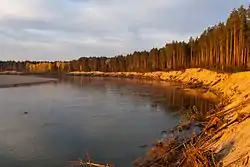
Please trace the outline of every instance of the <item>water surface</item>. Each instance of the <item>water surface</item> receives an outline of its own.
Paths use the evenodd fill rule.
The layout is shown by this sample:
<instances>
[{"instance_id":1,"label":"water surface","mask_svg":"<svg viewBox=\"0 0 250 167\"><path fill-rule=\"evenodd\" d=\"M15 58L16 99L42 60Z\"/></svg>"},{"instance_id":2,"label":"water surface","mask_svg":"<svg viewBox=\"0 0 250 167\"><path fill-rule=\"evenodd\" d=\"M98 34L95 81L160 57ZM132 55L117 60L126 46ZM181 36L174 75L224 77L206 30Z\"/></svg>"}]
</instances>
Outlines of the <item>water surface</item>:
<instances>
[{"instance_id":1,"label":"water surface","mask_svg":"<svg viewBox=\"0 0 250 167\"><path fill-rule=\"evenodd\" d=\"M181 91L165 85L165 83L134 80L119 79L77 77L66 77L58 83L54 83L31 86L0 89L0 166L7 167L63 167L69 165L68 161L77 160L77 157L83 157L85 153L89 153L95 161L105 163L113 163L119 167L130 167L133 159L145 154L146 149L139 146L146 144L151 144L159 138L162 130L170 129L176 125L179 120L179 116L173 113L181 106L197 105L201 111L209 107L209 102L200 98L185 95ZM23 113L28 111L28 115Z\"/></svg>"}]
</instances>

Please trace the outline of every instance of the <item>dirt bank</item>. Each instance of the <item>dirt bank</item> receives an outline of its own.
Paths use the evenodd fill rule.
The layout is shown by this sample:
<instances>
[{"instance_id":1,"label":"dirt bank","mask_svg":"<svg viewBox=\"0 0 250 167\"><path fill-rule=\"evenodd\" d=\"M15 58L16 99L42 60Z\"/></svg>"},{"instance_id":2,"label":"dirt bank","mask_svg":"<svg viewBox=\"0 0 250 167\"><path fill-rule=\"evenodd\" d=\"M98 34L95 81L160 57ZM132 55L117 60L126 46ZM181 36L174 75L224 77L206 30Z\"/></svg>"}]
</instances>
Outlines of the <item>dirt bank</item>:
<instances>
[{"instance_id":1,"label":"dirt bank","mask_svg":"<svg viewBox=\"0 0 250 167\"><path fill-rule=\"evenodd\" d=\"M220 160L223 164L223 166L250 166L250 121L249 117L250 113L250 72L242 72L231 74L219 73L212 71L201 69L194 68L192 69L188 69L184 71L158 72L147 73L125 72L110 73L96 72L73 72L68 74L71 75L101 76L121 77L142 78L158 79L166 81L179 82L186 85L197 85L202 86L207 88L207 92L212 91L218 95L223 99L220 100L227 100L226 104L219 112L220 114L223 113L223 121L226 121L228 126L218 131L216 135L207 141L205 147L214 150L221 158ZM243 115L247 118L242 121L234 121Z\"/></svg>"},{"instance_id":2,"label":"dirt bank","mask_svg":"<svg viewBox=\"0 0 250 167\"><path fill-rule=\"evenodd\" d=\"M30 76L16 75L0 75L0 88L7 87L12 87L19 86L30 85L46 83L51 82L56 82L57 80L58 79L44 78L34 76Z\"/></svg>"}]
</instances>

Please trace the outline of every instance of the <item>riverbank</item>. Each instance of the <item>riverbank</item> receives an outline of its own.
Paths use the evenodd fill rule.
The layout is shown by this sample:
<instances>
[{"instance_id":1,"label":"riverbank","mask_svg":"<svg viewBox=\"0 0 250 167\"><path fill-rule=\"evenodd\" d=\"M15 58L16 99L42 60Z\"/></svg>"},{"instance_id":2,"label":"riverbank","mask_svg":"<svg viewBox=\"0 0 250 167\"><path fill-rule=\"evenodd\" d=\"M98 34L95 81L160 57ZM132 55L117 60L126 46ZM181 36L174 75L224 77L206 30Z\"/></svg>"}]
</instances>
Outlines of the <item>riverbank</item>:
<instances>
[{"instance_id":1,"label":"riverbank","mask_svg":"<svg viewBox=\"0 0 250 167\"><path fill-rule=\"evenodd\" d=\"M38 84L48 83L53 82L57 82L57 79L49 78L45 78L34 76L15 75L14 75L0 75L0 88L10 87L23 86Z\"/></svg>"},{"instance_id":2,"label":"riverbank","mask_svg":"<svg viewBox=\"0 0 250 167\"><path fill-rule=\"evenodd\" d=\"M222 73L201 69L194 68L181 71L159 72L146 73L126 72L109 73L97 72L72 72L67 75L82 75L86 76L109 77L141 78L162 80L164 81L181 83L181 85L184 85L183 88L194 88L194 89L202 87L206 88L206 93L211 92L215 93L225 105L215 113L221 116L215 117L220 119L222 123L217 126L216 134L209 138L203 146L204 149L211 150L220 157L219 161L225 166L247 166L250 162L249 158L250 154L250 119L248 119L250 114L250 72L242 72L230 74Z\"/></svg>"}]
</instances>

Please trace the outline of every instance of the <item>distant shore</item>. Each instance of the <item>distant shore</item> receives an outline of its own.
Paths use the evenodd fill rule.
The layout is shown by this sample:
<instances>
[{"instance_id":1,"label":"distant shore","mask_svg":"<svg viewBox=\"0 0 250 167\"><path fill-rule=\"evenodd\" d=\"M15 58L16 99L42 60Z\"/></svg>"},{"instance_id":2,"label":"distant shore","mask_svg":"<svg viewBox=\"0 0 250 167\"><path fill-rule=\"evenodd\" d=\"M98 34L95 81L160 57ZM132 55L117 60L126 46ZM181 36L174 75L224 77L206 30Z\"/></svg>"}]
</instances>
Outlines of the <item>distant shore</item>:
<instances>
[{"instance_id":1,"label":"distant shore","mask_svg":"<svg viewBox=\"0 0 250 167\"><path fill-rule=\"evenodd\" d=\"M12 75L5 75L1 74L0 77L0 88L13 87L19 86L23 86L39 84L54 82L57 82L57 79L49 78L44 78L37 76L32 76L16 75L10 74Z\"/></svg>"}]
</instances>

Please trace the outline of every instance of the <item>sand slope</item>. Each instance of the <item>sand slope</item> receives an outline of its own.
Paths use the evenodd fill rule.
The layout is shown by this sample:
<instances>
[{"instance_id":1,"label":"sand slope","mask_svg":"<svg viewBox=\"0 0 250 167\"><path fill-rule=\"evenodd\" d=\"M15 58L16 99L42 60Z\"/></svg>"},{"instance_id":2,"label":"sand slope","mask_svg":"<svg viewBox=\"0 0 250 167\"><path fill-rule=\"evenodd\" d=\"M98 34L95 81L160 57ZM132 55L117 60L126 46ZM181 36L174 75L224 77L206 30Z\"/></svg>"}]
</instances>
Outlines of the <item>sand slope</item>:
<instances>
[{"instance_id":1,"label":"sand slope","mask_svg":"<svg viewBox=\"0 0 250 167\"><path fill-rule=\"evenodd\" d=\"M159 72L146 73L126 72L111 73L95 72L73 72L69 74L76 75L106 76L120 77L119 76L127 77L146 78L159 79L169 81L181 82L187 84L199 83L218 93L221 97L225 98L229 101L225 107L220 111L226 113L226 120L230 121L237 115L240 113L250 114L250 72L242 72L231 74L219 73L203 69L194 68L183 71ZM208 142L208 146L206 147L212 148L222 155L223 166L233 166L237 167L242 166L250 166L250 119L248 119L240 123L234 123L229 127L221 131L222 137L217 141L212 140Z\"/></svg>"}]
</instances>

